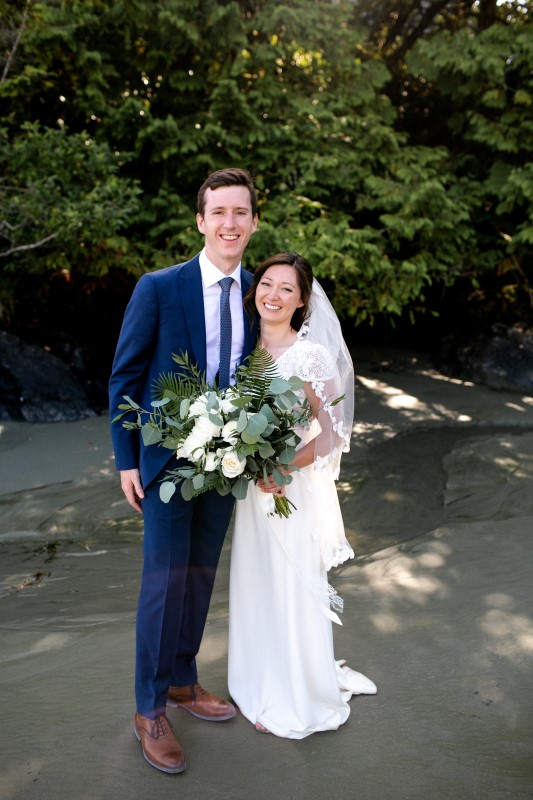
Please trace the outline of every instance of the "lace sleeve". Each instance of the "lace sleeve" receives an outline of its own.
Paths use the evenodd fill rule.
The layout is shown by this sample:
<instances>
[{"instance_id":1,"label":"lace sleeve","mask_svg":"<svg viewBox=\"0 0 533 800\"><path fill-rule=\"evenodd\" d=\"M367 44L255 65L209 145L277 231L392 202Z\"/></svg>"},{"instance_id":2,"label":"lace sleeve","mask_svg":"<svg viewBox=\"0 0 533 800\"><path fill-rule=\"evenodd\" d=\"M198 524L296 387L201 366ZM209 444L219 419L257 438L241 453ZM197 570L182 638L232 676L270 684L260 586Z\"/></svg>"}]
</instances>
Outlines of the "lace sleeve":
<instances>
[{"instance_id":1,"label":"lace sleeve","mask_svg":"<svg viewBox=\"0 0 533 800\"><path fill-rule=\"evenodd\" d=\"M315 439L315 467L331 471L335 480L339 474L341 454L349 449L350 431L345 430L344 422L343 401L335 403L342 393L341 383L336 365L328 351L324 346L307 341L302 337L283 364L283 371L286 377L290 374L297 375L309 385L316 399L317 416L319 431ZM305 331L301 332L305 337Z\"/></svg>"}]
</instances>

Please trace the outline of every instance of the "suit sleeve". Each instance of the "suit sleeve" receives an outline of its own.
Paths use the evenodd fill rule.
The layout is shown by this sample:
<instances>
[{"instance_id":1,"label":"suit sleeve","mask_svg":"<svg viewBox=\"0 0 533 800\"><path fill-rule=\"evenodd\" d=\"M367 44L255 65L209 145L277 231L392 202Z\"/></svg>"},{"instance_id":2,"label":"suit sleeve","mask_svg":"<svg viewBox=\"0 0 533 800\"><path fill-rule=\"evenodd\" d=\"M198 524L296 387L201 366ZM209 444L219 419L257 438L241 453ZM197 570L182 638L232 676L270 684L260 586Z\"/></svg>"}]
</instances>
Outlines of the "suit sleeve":
<instances>
[{"instance_id":1,"label":"suit sleeve","mask_svg":"<svg viewBox=\"0 0 533 800\"><path fill-rule=\"evenodd\" d=\"M126 394L138 403L142 403L142 389L146 381L157 338L159 309L156 289L150 274L145 274L138 282L127 307L117 345L109 386L109 400L111 420L121 411L117 408ZM124 429L121 420L110 425L117 469L121 470L139 468L140 432Z\"/></svg>"}]
</instances>

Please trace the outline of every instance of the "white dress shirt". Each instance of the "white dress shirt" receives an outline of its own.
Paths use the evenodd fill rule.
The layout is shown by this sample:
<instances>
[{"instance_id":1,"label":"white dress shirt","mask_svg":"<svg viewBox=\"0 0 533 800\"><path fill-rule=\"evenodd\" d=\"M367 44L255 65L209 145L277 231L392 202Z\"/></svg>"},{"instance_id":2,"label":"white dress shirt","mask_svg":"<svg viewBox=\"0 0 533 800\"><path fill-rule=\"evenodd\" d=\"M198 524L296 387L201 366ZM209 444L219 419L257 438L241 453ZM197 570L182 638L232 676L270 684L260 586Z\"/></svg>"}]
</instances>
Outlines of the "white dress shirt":
<instances>
[{"instance_id":1,"label":"white dress shirt","mask_svg":"<svg viewBox=\"0 0 533 800\"><path fill-rule=\"evenodd\" d=\"M230 382L234 384L233 374L241 358L244 344L244 329L241 281L241 264L228 276L221 272L208 258L204 248L201 252L199 258L202 278L206 336L206 349L207 365L206 378L209 383L213 383L219 369L220 349L220 304L221 288L218 282L225 277L232 277L234 281L230 289L230 305L232 321L232 343L230 367Z\"/></svg>"}]
</instances>

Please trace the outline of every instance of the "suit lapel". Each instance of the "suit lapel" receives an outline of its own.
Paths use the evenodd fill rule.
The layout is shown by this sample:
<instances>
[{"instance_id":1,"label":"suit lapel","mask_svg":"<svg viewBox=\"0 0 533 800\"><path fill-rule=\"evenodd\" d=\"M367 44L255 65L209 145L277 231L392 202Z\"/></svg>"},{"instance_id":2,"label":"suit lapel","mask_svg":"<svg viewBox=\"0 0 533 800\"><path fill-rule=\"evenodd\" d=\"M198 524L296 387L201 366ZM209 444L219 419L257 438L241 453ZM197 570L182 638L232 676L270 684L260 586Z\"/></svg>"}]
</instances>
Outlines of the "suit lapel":
<instances>
[{"instance_id":1,"label":"suit lapel","mask_svg":"<svg viewBox=\"0 0 533 800\"><path fill-rule=\"evenodd\" d=\"M185 263L178 273L179 293L188 330L193 356L200 370L205 371L207 366L204 305L201 274L198 255L189 262Z\"/></svg>"}]
</instances>

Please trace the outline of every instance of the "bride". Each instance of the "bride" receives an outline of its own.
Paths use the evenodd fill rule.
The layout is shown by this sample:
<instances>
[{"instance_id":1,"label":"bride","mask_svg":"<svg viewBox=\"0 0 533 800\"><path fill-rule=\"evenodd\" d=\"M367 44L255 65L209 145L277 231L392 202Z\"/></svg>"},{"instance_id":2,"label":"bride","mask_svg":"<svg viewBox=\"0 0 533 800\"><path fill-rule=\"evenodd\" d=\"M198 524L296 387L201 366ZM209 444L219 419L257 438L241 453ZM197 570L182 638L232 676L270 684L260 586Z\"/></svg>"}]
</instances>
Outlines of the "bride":
<instances>
[{"instance_id":1,"label":"bride","mask_svg":"<svg viewBox=\"0 0 533 800\"><path fill-rule=\"evenodd\" d=\"M250 488L246 499L238 502L231 554L228 682L231 695L243 715L261 731L299 740L317 731L334 730L346 721L350 712L348 701L353 694L373 694L378 690L371 680L334 659L332 621L341 622L331 605L339 610L343 602L328 585L327 570L354 556L346 538L335 485L342 452L348 451L353 418L354 369L335 312L304 258L294 253L284 253L270 257L255 271L253 283L245 299L245 309L260 316L260 345L274 357L280 376L287 378L296 375L305 381L305 394L314 413L311 425L296 431L302 439L291 467L292 481L283 487L261 484ZM296 508L287 519L269 515L274 493L286 493ZM344 394L344 400L331 406L331 402Z\"/></svg>"}]
</instances>

